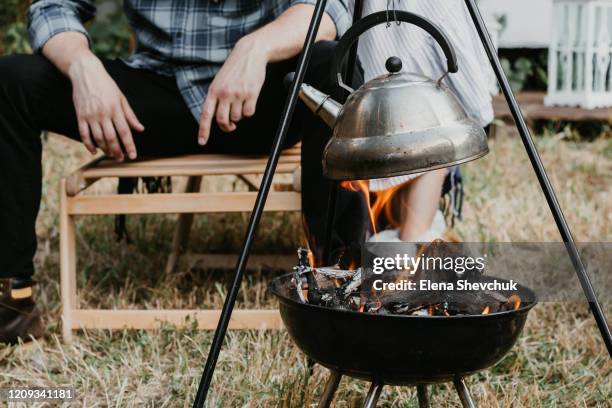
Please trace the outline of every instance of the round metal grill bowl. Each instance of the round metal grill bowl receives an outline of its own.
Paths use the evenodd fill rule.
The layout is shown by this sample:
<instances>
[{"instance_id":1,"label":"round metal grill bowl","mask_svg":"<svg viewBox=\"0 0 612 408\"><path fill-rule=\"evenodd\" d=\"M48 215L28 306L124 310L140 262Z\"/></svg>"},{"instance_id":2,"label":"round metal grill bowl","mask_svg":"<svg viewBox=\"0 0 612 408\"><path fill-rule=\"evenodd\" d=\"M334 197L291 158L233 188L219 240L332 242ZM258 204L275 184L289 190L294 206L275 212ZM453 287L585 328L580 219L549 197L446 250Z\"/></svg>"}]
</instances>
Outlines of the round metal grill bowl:
<instances>
[{"instance_id":1,"label":"round metal grill bowl","mask_svg":"<svg viewBox=\"0 0 612 408\"><path fill-rule=\"evenodd\" d=\"M301 303L290 288L292 273L275 278L270 284L270 290L279 300L281 317L292 339L305 354L321 365L353 377L395 385L407 385L450 381L457 375L465 376L496 364L514 345L524 326L529 311L537 302L536 295L529 288L519 285L517 294L523 299L520 309L484 315L454 316L449 317L381 315L342 310ZM495 279L490 276L482 281Z\"/></svg>"}]
</instances>

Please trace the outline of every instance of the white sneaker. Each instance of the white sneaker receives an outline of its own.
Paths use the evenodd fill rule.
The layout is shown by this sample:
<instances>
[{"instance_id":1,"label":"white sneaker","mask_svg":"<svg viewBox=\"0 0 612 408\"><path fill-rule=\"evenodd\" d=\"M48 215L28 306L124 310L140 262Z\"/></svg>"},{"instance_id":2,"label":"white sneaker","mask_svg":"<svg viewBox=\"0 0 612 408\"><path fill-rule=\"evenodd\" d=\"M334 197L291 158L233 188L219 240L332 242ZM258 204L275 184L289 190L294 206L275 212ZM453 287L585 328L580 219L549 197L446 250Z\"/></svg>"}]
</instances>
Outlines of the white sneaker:
<instances>
[{"instance_id":1,"label":"white sneaker","mask_svg":"<svg viewBox=\"0 0 612 408\"><path fill-rule=\"evenodd\" d=\"M428 243L438 239L443 239L444 233L446 229L446 223L442 213L439 209L435 215L430 229L414 239L413 242L419 242ZM371 236L368 240L368 242L401 242L399 235L399 229L387 229Z\"/></svg>"}]
</instances>

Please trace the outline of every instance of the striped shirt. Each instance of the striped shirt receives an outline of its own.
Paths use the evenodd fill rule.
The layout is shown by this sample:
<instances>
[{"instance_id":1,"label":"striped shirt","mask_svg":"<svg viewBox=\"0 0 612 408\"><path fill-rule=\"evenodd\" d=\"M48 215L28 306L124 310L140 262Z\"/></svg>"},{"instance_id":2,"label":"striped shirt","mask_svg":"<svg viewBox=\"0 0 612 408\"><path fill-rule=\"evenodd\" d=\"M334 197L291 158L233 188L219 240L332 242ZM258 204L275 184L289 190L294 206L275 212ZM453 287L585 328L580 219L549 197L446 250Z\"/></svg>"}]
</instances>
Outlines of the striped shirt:
<instances>
[{"instance_id":1,"label":"striped shirt","mask_svg":"<svg viewBox=\"0 0 612 408\"><path fill-rule=\"evenodd\" d=\"M175 76L177 84L185 102L196 119L199 118L207 87L239 39L273 20L290 7L297 4L315 4L316 0L124 0L124 9L136 37L137 45L135 53L124 61L133 68L147 69L163 75ZM95 17L95 0L39 0L33 2L28 11L28 26L31 46L38 53L51 37L61 32L78 32L88 35L83 23ZM347 0L328 0L326 11L334 22L339 36L344 33L350 24Z\"/></svg>"},{"instance_id":2,"label":"striped shirt","mask_svg":"<svg viewBox=\"0 0 612 408\"><path fill-rule=\"evenodd\" d=\"M463 0L401 0L397 1L377 0L366 0L364 4L364 16L385 9L394 2L397 9L411 12L427 18L443 29L447 35L457 54L459 71L446 77L444 81L458 98L467 113L483 127L489 124L494 118L490 85L494 75ZM391 55L401 57L403 64L403 71L418 73L437 80L446 70L446 59L442 50L428 33L418 27L405 23L398 25L393 23L388 27L383 24L370 29L360 37L359 48L359 55L364 71L365 79L368 80L386 73L385 62ZM371 189L375 191L389 188L413 179L416 175L410 175L370 181Z\"/></svg>"}]
</instances>

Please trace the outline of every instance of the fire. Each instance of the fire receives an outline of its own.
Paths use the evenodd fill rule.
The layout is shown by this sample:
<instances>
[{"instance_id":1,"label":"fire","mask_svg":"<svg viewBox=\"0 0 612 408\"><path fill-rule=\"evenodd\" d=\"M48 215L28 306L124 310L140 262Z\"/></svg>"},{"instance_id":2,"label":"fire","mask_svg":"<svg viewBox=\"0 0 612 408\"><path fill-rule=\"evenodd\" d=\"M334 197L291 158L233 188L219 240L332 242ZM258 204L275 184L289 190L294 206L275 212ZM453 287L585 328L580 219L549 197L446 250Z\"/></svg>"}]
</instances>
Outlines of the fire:
<instances>
[{"instance_id":1,"label":"fire","mask_svg":"<svg viewBox=\"0 0 612 408\"><path fill-rule=\"evenodd\" d=\"M318 266L316 263L315 257L313 252L311 251L313 250L309 250L308 253L308 258L310 266L313 268Z\"/></svg>"},{"instance_id":2,"label":"fire","mask_svg":"<svg viewBox=\"0 0 612 408\"><path fill-rule=\"evenodd\" d=\"M518 310L520 308L522 301L520 297L518 295L514 294L508 298L508 303L512 305L514 310Z\"/></svg>"},{"instance_id":3,"label":"fire","mask_svg":"<svg viewBox=\"0 0 612 408\"><path fill-rule=\"evenodd\" d=\"M341 187L350 191L358 192L362 192L364 196L368 210L371 225L373 233L376 233L376 219L372 210L369 188L369 180L357 180L355 181L342 181L340 184Z\"/></svg>"},{"instance_id":4,"label":"fire","mask_svg":"<svg viewBox=\"0 0 612 408\"><path fill-rule=\"evenodd\" d=\"M488 315L490 312L490 308L487 304L487 306L485 306L481 314L484 315Z\"/></svg>"},{"instance_id":5,"label":"fire","mask_svg":"<svg viewBox=\"0 0 612 408\"><path fill-rule=\"evenodd\" d=\"M361 304L358 310L361 313L363 313L365 308L365 303L363 304Z\"/></svg>"},{"instance_id":6,"label":"fire","mask_svg":"<svg viewBox=\"0 0 612 408\"><path fill-rule=\"evenodd\" d=\"M393 215L392 200L395 195L402 186L400 185L384 190L376 192L373 192L374 200L372 203L370 196L369 185L369 180L357 180L355 181L344 181L340 183L340 186L350 191L358 192L362 192L365 198L368 209L371 226L374 234L377 233L376 222L383 211L388 222L395 228L399 227L400 225Z\"/></svg>"},{"instance_id":7,"label":"fire","mask_svg":"<svg viewBox=\"0 0 612 408\"><path fill-rule=\"evenodd\" d=\"M378 219L379 215L384 212L386 218L390 225L394 228L400 227L400 223L394 218L393 211L392 200L398 190L404 186L400 184L400 185L381 191L375 192L375 199L371 209L374 219Z\"/></svg>"}]
</instances>

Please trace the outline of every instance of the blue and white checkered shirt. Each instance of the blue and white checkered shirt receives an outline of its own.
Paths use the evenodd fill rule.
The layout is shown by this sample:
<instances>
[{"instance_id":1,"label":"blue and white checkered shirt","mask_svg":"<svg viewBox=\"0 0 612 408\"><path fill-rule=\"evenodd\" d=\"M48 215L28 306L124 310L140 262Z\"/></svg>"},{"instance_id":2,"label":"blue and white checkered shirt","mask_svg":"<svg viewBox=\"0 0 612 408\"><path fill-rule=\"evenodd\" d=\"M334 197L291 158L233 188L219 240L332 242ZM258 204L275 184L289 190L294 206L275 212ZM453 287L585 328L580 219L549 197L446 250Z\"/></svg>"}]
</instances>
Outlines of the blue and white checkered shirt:
<instances>
[{"instance_id":1,"label":"blue and white checkered shirt","mask_svg":"<svg viewBox=\"0 0 612 408\"><path fill-rule=\"evenodd\" d=\"M124 9L136 36L137 42L136 52L125 60L131 67L148 69L160 74L174 76L185 102L195 117L199 118L208 85L240 38L273 20L288 8L297 4L314 4L317 0L124 0ZM33 2L28 12L30 42L34 51L39 52L45 43L57 33L70 31L88 35L83 23L93 18L96 11L95 0L40 0ZM326 11L335 23L339 36L350 26L350 19L346 0L328 0Z\"/></svg>"}]
</instances>

